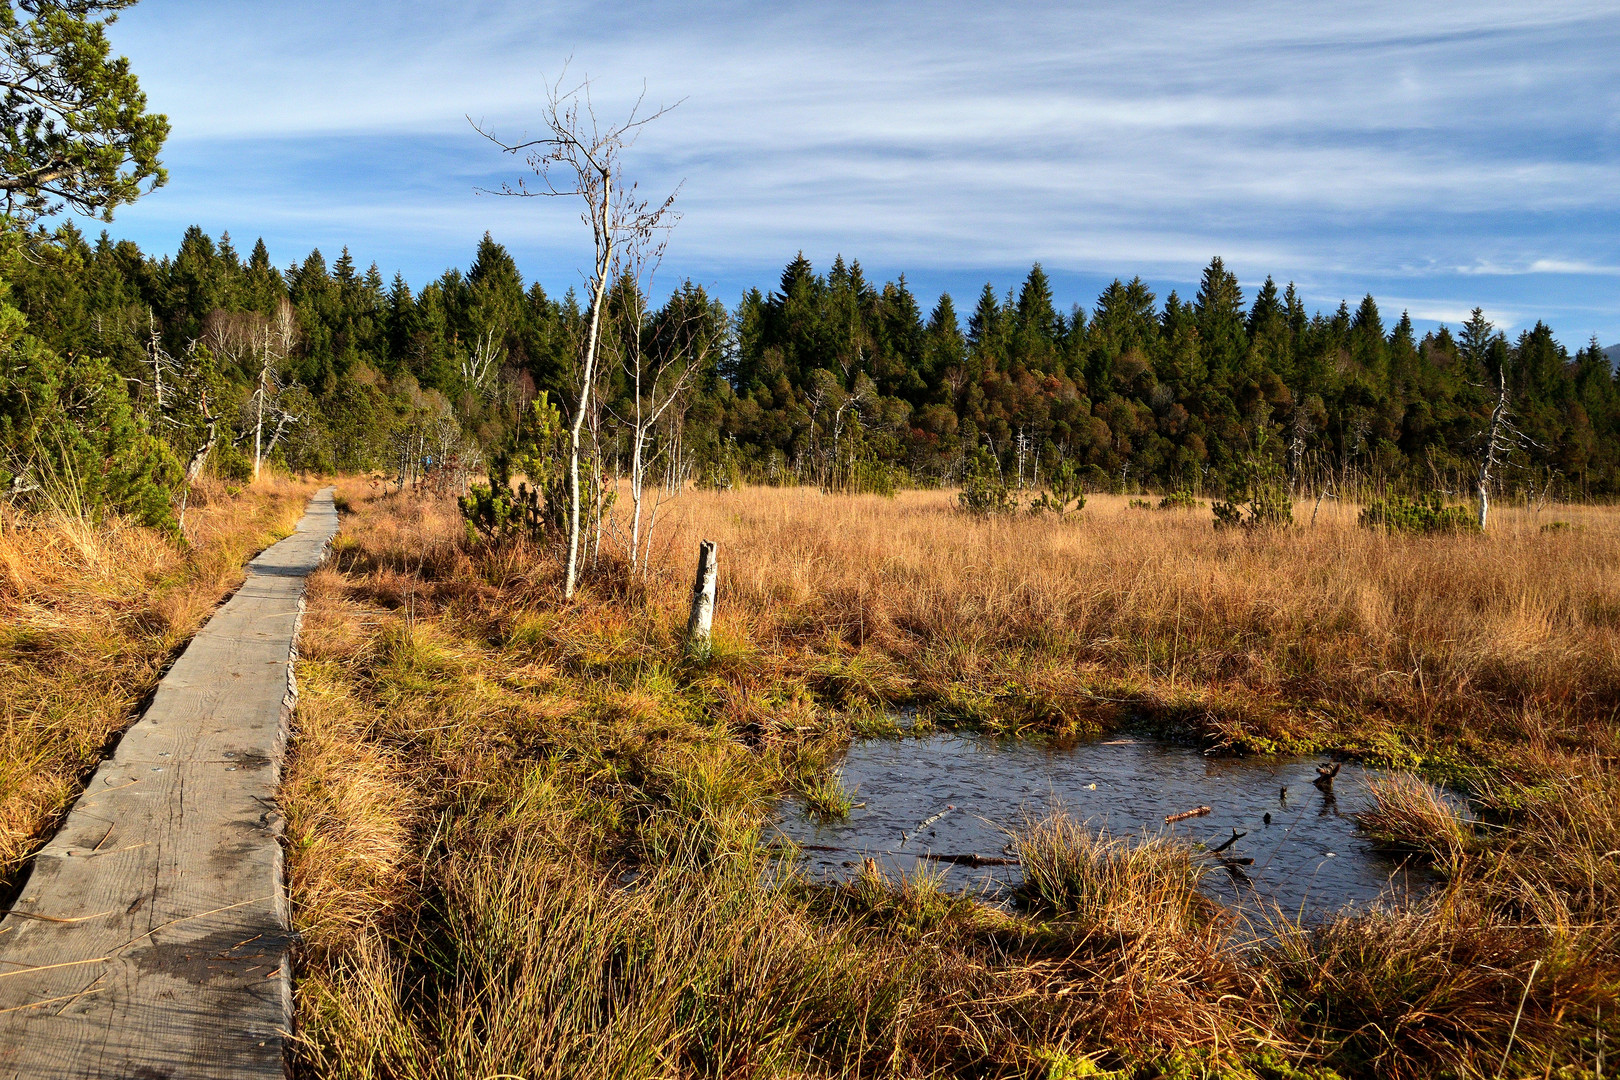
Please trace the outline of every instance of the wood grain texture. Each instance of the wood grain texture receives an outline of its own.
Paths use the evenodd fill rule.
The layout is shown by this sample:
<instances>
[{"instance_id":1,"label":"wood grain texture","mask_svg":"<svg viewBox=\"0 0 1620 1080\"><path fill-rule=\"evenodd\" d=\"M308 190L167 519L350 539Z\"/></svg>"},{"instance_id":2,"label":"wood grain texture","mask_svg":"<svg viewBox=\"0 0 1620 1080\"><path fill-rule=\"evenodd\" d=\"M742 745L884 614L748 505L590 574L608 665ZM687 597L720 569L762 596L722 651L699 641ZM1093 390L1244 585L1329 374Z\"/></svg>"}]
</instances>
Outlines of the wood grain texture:
<instances>
[{"instance_id":1,"label":"wood grain texture","mask_svg":"<svg viewBox=\"0 0 1620 1080\"><path fill-rule=\"evenodd\" d=\"M245 583L199 632L161 682L150 706L92 778L56 836L41 850L12 912L0 921L0 1080L111 1078L281 1077L291 1018L289 937L276 792L295 692L292 669L306 576L319 565L338 524L330 488L317 493L295 532L251 561Z\"/></svg>"}]
</instances>

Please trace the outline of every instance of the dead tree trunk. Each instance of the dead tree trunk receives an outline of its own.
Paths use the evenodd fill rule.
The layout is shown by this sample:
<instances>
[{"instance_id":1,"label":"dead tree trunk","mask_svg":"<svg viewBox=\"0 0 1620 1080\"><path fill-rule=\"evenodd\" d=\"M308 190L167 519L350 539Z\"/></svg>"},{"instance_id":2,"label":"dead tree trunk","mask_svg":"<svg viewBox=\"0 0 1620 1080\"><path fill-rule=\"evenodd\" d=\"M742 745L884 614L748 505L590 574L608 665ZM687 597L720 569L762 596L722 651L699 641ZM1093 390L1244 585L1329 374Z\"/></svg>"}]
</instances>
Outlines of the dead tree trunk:
<instances>
[{"instance_id":1,"label":"dead tree trunk","mask_svg":"<svg viewBox=\"0 0 1620 1080\"><path fill-rule=\"evenodd\" d=\"M217 419L211 415L206 417L206 433L202 442L190 460L186 474L186 482L188 487L199 478L209 455L216 444L217 438Z\"/></svg>"},{"instance_id":2,"label":"dead tree trunk","mask_svg":"<svg viewBox=\"0 0 1620 1080\"><path fill-rule=\"evenodd\" d=\"M1503 430L1507 420L1508 393L1505 378L1505 366L1499 369L1499 397L1492 414L1486 450L1479 474L1477 487L1478 503L1478 526L1482 532L1486 529L1489 507L1489 487L1499 452L1503 447Z\"/></svg>"},{"instance_id":3,"label":"dead tree trunk","mask_svg":"<svg viewBox=\"0 0 1620 1080\"><path fill-rule=\"evenodd\" d=\"M687 632L686 648L689 655L707 656L711 648L711 637L717 585L716 542L704 539L700 542L698 566L691 599L691 607Z\"/></svg>"}]
</instances>

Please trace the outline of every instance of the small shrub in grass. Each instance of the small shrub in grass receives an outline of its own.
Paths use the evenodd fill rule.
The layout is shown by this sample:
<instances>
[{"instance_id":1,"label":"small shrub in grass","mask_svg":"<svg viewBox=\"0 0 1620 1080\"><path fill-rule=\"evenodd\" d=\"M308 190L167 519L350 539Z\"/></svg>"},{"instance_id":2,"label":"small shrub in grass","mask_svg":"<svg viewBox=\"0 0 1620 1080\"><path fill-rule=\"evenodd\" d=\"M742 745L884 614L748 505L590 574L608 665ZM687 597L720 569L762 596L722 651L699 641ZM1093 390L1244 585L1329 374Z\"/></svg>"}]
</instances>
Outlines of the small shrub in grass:
<instances>
[{"instance_id":1,"label":"small shrub in grass","mask_svg":"<svg viewBox=\"0 0 1620 1080\"><path fill-rule=\"evenodd\" d=\"M566 460L561 449L562 422L559 410L544 392L530 406L529 422L523 429L523 433L491 455L487 483L472 484L467 495L457 499L469 546L483 540L497 543L522 538L540 542L548 530L561 530L565 522L564 467ZM518 476L524 477L513 490L511 481Z\"/></svg>"},{"instance_id":2,"label":"small shrub in grass","mask_svg":"<svg viewBox=\"0 0 1620 1080\"><path fill-rule=\"evenodd\" d=\"M1561 520L1543 524L1538 531L1543 534L1565 532L1570 531L1573 527L1570 522Z\"/></svg>"},{"instance_id":3,"label":"small shrub in grass","mask_svg":"<svg viewBox=\"0 0 1620 1080\"><path fill-rule=\"evenodd\" d=\"M1286 528L1293 525L1292 499L1280 463L1256 453L1244 462L1232 487L1232 495L1226 500L1213 503L1214 526L1218 529L1237 527L1248 529Z\"/></svg>"},{"instance_id":4,"label":"small shrub in grass","mask_svg":"<svg viewBox=\"0 0 1620 1080\"><path fill-rule=\"evenodd\" d=\"M1060 518L1084 508L1086 501L1083 481L1079 471L1075 469L1072 462L1065 461L1056 466L1051 472L1047 490L1034 500L1028 508L1030 515L1038 516L1048 513Z\"/></svg>"},{"instance_id":5,"label":"small shrub in grass","mask_svg":"<svg viewBox=\"0 0 1620 1080\"><path fill-rule=\"evenodd\" d=\"M1153 505L1150 501L1139 498L1132 498L1128 504L1128 509L1139 510L1149 510L1154 509Z\"/></svg>"},{"instance_id":6,"label":"small shrub in grass","mask_svg":"<svg viewBox=\"0 0 1620 1080\"><path fill-rule=\"evenodd\" d=\"M1028 828L1013 841L1025 876L1020 890L1029 905L1070 917L1079 922L1116 932L1186 934L1206 921L1212 905L1197 892L1205 870L1188 844L1167 836L1131 837L1110 835L1059 811Z\"/></svg>"},{"instance_id":7,"label":"small shrub in grass","mask_svg":"<svg viewBox=\"0 0 1620 1080\"><path fill-rule=\"evenodd\" d=\"M1017 498L1003 480L995 463L986 452L982 450L964 477L963 489L959 495L959 505L964 512L979 516L990 516L1014 513L1017 508Z\"/></svg>"},{"instance_id":8,"label":"small shrub in grass","mask_svg":"<svg viewBox=\"0 0 1620 1080\"><path fill-rule=\"evenodd\" d=\"M1196 499L1191 491L1186 489L1179 489L1168 494L1162 498L1157 509L1164 510L1195 510L1200 508L1204 505L1200 500Z\"/></svg>"},{"instance_id":9,"label":"small shrub in grass","mask_svg":"<svg viewBox=\"0 0 1620 1080\"><path fill-rule=\"evenodd\" d=\"M1459 505L1446 505L1438 493L1415 498L1397 496L1373 501L1361 511L1357 522L1364 528L1382 528L1392 532L1423 534L1478 531L1477 521L1469 508Z\"/></svg>"}]
</instances>

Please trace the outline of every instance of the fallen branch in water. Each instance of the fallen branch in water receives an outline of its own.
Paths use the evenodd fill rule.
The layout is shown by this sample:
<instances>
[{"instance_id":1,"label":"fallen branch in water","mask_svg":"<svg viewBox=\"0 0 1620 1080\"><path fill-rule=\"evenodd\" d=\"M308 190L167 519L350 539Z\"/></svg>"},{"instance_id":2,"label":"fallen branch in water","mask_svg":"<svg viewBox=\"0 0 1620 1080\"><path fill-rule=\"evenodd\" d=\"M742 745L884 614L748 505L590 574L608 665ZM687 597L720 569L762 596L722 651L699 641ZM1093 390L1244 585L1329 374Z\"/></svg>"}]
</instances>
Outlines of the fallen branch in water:
<instances>
[{"instance_id":1,"label":"fallen branch in water","mask_svg":"<svg viewBox=\"0 0 1620 1080\"><path fill-rule=\"evenodd\" d=\"M1218 854L1226 850L1247 834L1238 832L1234 826L1230 838L1211 850L1210 854Z\"/></svg>"},{"instance_id":2,"label":"fallen branch in water","mask_svg":"<svg viewBox=\"0 0 1620 1080\"><path fill-rule=\"evenodd\" d=\"M1237 861L1228 861L1222 860L1221 864L1236 883L1243 885L1252 885L1252 880ZM1247 860L1249 864L1254 860Z\"/></svg>"},{"instance_id":3,"label":"fallen branch in water","mask_svg":"<svg viewBox=\"0 0 1620 1080\"><path fill-rule=\"evenodd\" d=\"M1164 821L1168 824L1172 824L1184 820L1209 814L1212 810L1211 807L1206 805L1189 810L1178 814L1167 815Z\"/></svg>"},{"instance_id":4,"label":"fallen branch in water","mask_svg":"<svg viewBox=\"0 0 1620 1080\"><path fill-rule=\"evenodd\" d=\"M959 865L964 865L974 868L989 866L1002 866L1019 865L1019 860L1015 858L987 856L975 854L946 854L924 853L917 856L922 859Z\"/></svg>"}]
</instances>

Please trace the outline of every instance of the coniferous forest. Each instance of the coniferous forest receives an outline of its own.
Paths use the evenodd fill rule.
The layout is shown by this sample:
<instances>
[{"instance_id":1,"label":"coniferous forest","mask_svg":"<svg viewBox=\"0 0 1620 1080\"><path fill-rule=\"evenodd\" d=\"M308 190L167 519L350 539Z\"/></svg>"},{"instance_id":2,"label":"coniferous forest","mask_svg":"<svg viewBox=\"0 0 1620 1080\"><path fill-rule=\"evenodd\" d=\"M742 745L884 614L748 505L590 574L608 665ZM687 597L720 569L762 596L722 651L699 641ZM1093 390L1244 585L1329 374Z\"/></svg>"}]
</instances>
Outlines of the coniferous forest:
<instances>
[{"instance_id":1,"label":"coniferous forest","mask_svg":"<svg viewBox=\"0 0 1620 1080\"><path fill-rule=\"evenodd\" d=\"M810 483L848 491L960 482L969 469L993 470L1009 485L1038 486L1045 472L1068 462L1093 490L1226 492L1245 461L1269 459L1302 492L1335 486L1468 494L1504 377L1516 435L1498 483L1507 495L1604 498L1620 487L1620 392L1596 340L1571 353L1542 322L1508 339L1478 312L1461 326L1418 335L1406 315L1381 312L1371 296L1331 312L1307 311L1292 288L1267 280L1249 296L1219 257L1210 262L1194 297L1157 296L1138 278L1114 281L1090 307L1059 311L1040 265L1004 296L988 284L969 307L944 294L928 304L901 280L877 284L841 257L824 274L798 255L770 288L752 288L732 308L689 281L666 297L639 297L628 278L610 293L606 335L650 349L655 341L694 370L650 437L655 475L704 483ZM153 257L104 233L92 242L70 223L36 239L14 267L5 325L22 365L0 405L5 481L16 498L74 477L75 498L162 522L187 476L203 467L244 478L260 456L299 470L381 471L391 477L452 465L473 474L540 399L565 407L586 319L579 297L525 282L509 252L486 234L466 271L453 269L419 288L358 263L346 248L329 264L319 250L285 269L273 265L261 241L243 257L230 238L188 229L175 256ZM627 452L627 365L607 365L591 439L602 475L612 475Z\"/></svg>"}]
</instances>

